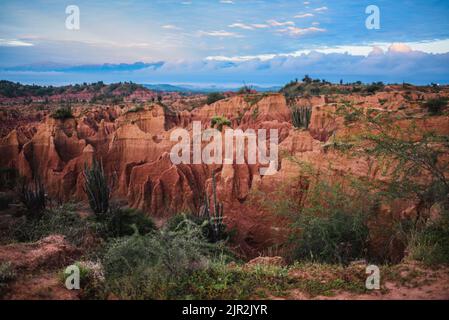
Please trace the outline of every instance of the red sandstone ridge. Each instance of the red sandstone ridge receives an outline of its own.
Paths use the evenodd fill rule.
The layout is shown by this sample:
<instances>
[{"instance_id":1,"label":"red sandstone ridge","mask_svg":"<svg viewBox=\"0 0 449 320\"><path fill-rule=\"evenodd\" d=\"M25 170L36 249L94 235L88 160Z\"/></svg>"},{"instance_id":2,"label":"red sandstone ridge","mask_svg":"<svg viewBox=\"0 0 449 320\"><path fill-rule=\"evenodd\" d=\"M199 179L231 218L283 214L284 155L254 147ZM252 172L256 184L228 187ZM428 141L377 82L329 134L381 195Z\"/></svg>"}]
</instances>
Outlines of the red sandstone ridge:
<instances>
[{"instance_id":1,"label":"red sandstone ridge","mask_svg":"<svg viewBox=\"0 0 449 320\"><path fill-rule=\"evenodd\" d=\"M357 124L348 124L334 113L341 100L351 100L356 108L364 110L371 109L408 114L411 118L423 118L424 110L416 100L425 100L435 95L431 93L417 93L415 97L404 99L404 93L399 91L383 92L368 96L358 95L336 95L325 97L300 98L293 102L299 106L313 106L310 130L298 130L293 127L290 108L282 94L248 95L237 95L217 102L211 105L203 105L190 111L176 98L171 105L153 102L152 96L147 99L137 91L132 97L147 101L140 108L128 103L123 106L99 105L92 107L77 105L74 109L74 119L56 120L47 115L40 121L30 127L19 125L0 139L0 167L17 168L22 176L29 177L40 176L46 185L51 198L65 200L85 200L82 169L94 159L101 159L109 178L114 180L114 198L126 200L131 207L138 208L155 217L166 218L178 212L198 210L205 194L211 194L212 173L216 171L218 199L224 203L228 226L239 229L237 239L244 250L256 254L258 249L274 243L276 239L285 237L280 218L269 214L250 200L254 190L274 191L278 186L293 183L289 191L300 200L302 190L306 187L297 177L302 176L299 167L292 161L292 157L312 164L317 168L337 177L345 173L361 176L369 175L381 179L379 170L370 170L377 165L370 159L349 158L335 150L326 150L326 144L332 136L343 136L362 130ZM278 129L280 156L278 174L262 177L256 165L172 165L169 154L174 142L169 141L172 130L180 127L192 130L192 121L201 121L203 128L209 127L214 116L223 116L230 120L233 129ZM434 130L449 135L449 116L441 115L418 121L423 130ZM409 123L406 119L402 125Z\"/></svg>"}]
</instances>

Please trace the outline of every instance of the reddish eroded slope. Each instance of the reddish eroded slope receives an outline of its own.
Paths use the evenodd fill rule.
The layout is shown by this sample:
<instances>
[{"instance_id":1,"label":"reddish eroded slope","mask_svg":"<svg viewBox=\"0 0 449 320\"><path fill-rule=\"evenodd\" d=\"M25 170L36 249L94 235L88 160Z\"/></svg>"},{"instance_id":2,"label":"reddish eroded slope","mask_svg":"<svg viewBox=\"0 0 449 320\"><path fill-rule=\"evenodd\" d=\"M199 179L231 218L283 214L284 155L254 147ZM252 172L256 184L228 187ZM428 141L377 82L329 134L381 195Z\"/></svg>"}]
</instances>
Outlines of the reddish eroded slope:
<instances>
[{"instance_id":1,"label":"reddish eroded slope","mask_svg":"<svg viewBox=\"0 0 449 320\"><path fill-rule=\"evenodd\" d=\"M298 98L294 105L311 105L313 109L309 131L293 128L290 110L283 95L279 94L249 95L238 95L189 111L185 109L179 111L164 104L148 102L136 111L129 103L124 108L107 106L88 109L79 107L74 109L75 118L63 121L53 119L47 115L39 124L32 127L33 134L25 134L20 126L0 140L0 167L15 167L26 177L38 176L43 179L52 198L64 200L85 200L83 189L83 168L95 158L101 159L108 175L114 182L114 198L126 200L130 206L142 209L150 215L164 219L180 211L197 211L201 205L205 194L212 195L212 172L216 174L218 200L224 203L226 220L230 228L237 228L236 240L242 250L251 255L256 255L262 250L287 236L283 219L267 211L251 199L255 190L270 193L279 187L288 185L289 195L299 201L307 185L292 157L309 163L337 179L346 173L382 179L373 159L351 158L336 151L326 149L326 142L333 136L339 137L359 132L364 129L356 124L347 125L343 118L335 115L336 106L342 101L351 100L356 108L394 112L417 119L423 130L435 130L443 134L449 134L449 117L445 115L428 117L419 102L434 97L433 93L420 93L406 99L401 91L392 91L367 96L357 95L337 95L330 97ZM224 116L230 120L234 129L279 129L279 172L272 176L261 176L257 165L240 164L226 165L173 165L168 154L175 142L170 142L170 134L179 126L192 132L192 121L201 121L203 129L209 127L214 116ZM410 123L405 120L402 126L406 126Z\"/></svg>"}]
</instances>

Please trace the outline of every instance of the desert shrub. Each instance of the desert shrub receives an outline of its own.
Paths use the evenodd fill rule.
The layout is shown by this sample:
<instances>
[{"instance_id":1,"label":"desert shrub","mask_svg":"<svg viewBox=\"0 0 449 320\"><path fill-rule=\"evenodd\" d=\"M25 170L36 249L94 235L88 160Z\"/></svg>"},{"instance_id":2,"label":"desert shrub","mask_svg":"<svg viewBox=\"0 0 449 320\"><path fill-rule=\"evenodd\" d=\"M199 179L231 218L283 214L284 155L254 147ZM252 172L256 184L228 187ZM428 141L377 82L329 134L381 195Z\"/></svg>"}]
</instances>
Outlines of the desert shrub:
<instances>
[{"instance_id":1,"label":"desert shrub","mask_svg":"<svg viewBox=\"0 0 449 320\"><path fill-rule=\"evenodd\" d=\"M223 94L216 92L212 92L207 95L207 104L210 105L220 100L225 99L225 96Z\"/></svg>"},{"instance_id":2,"label":"desert shrub","mask_svg":"<svg viewBox=\"0 0 449 320\"><path fill-rule=\"evenodd\" d=\"M443 108L445 108L446 107L448 103L448 99L446 98L437 98L435 99L431 99L425 102L424 106L428 109L428 112L432 115L440 115L442 112Z\"/></svg>"},{"instance_id":3,"label":"desert shrub","mask_svg":"<svg viewBox=\"0 0 449 320\"><path fill-rule=\"evenodd\" d=\"M370 211L370 201L361 195L351 195L338 184L332 184L322 181L308 191L306 205L299 214L294 223L295 227L299 229L299 235L294 235L292 240L295 242L294 259L309 260L318 262L337 263L347 263L353 260L367 257L367 245L369 233L367 225L367 216Z\"/></svg>"},{"instance_id":4,"label":"desert shrub","mask_svg":"<svg viewBox=\"0 0 449 320\"><path fill-rule=\"evenodd\" d=\"M373 94L384 89L385 85L381 82L376 82L371 84L367 86L366 85L365 91L370 94Z\"/></svg>"},{"instance_id":5,"label":"desert shrub","mask_svg":"<svg viewBox=\"0 0 449 320\"><path fill-rule=\"evenodd\" d=\"M87 196L90 207L97 217L102 218L108 212L111 189L106 176L104 170L102 162L94 160L91 167L89 169L86 164L84 171L84 175L85 181L84 190Z\"/></svg>"},{"instance_id":6,"label":"desert shrub","mask_svg":"<svg viewBox=\"0 0 449 320\"><path fill-rule=\"evenodd\" d=\"M246 84L240 88L237 92L239 94L248 94L255 93L255 91L252 86L246 85Z\"/></svg>"},{"instance_id":7,"label":"desert shrub","mask_svg":"<svg viewBox=\"0 0 449 320\"><path fill-rule=\"evenodd\" d=\"M16 277L16 274L11 265L9 262L0 262L0 299L7 290L9 283L13 281Z\"/></svg>"},{"instance_id":8,"label":"desert shrub","mask_svg":"<svg viewBox=\"0 0 449 320\"><path fill-rule=\"evenodd\" d=\"M59 234L65 236L67 240L76 245L81 245L92 232L89 221L80 217L75 211L73 206L70 204L65 204L65 205L45 211L39 219L33 219L25 218L13 225L11 230L12 238L21 242L34 242L53 234Z\"/></svg>"},{"instance_id":9,"label":"desert shrub","mask_svg":"<svg viewBox=\"0 0 449 320\"><path fill-rule=\"evenodd\" d=\"M0 193L0 210L4 210L8 208L9 206L9 204L11 204L13 200L11 196L11 195L4 193Z\"/></svg>"},{"instance_id":10,"label":"desert shrub","mask_svg":"<svg viewBox=\"0 0 449 320\"><path fill-rule=\"evenodd\" d=\"M52 116L52 118L60 120L64 120L74 118L71 108L72 107L63 107L54 111L51 116Z\"/></svg>"},{"instance_id":11,"label":"desert shrub","mask_svg":"<svg viewBox=\"0 0 449 320\"><path fill-rule=\"evenodd\" d=\"M19 195L20 201L23 203L27 210L26 213L27 217L33 219L37 219L41 217L43 211L45 210L47 202L45 188L43 184L39 178L34 178L33 182L29 183L25 180L23 180L20 190Z\"/></svg>"},{"instance_id":12,"label":"desert shrub","mask_svg":"<svg viewBox=\"0 0 449 320\"><path fill-rule=\"evenodd\" d=\"M195 224L190 224L185 228L176 232L164 230L143 236L137 233L130 237L123 238L113 241L103 259L107 289L121 298L128 299L164 299L169 297L179 281L196 270L206 267L208 262L205 250L209 244L202 238L201 232Z\"/></svg>"},{"instance_id":13,"label":"desert shrub","mask_svg":"<svg viewBox=\"0 0 449 320\"><path fill-rule=\"evenodd\" d=\"M292 118L293 124L295 128L301 128L308 129L310 123L312 112L312 107L307 107L301 106L303 107L297 107L292 110Z\"/></svg>"},{"instance_id":14,"label":"desert shrub","mask_svg":"<svg viewBox=\"0 0 449 320\"><path fill-rule=\"evenodd\" d=\"M200 230L203 237L210 243L215 243L220 241L224 241L228 239L230 235L226 230L226 226L223 224L219 233L219 237L218 240L215 232L216 228L214 225L214 221L208 216L202 216L198 215L181 213L173 216L168 220L164 227L168 231L173 232L177 232L184 229L189 227L190 224L195 224Z\"/></svg>"},{"instance_id":15,"label":"desert shrub","mask_svg":"<svg viewBox=\"0 0 449 320\"><path fill-rule=\"evenodd\" d=\"M136 229L142 236L156 230L156 226L153 220L145 215L144 213L138 210L127 208L111 208L108 215L103 221L103 235L107 237L114 238L129 236L133 235Z\"/></svg>"},{"instance_id":16,"label":"desert shrub","mask_svg":"<svg viewBox=\"0 0 449 320\"><path fill-rule=\"evenodd\" d=\"M216 128L215 127L220 131L222 131L223 126L231 126L232 122L225 117L221 116L214 116L211 121L211 124L212 128Z\"/></svg>"},{"instance_id":17,"label":"desert shrub","mask_svg":"<svg viewBox=\"0 0 449 320\"><path fill-rule=\"evenodd\" d=\"M449 212L445 211L439 219L427 223L423 229L415 229L408 233L408 245L407 250L411 259L421 261L428 265L449 264Z\"/></svg>"}]
</instances>

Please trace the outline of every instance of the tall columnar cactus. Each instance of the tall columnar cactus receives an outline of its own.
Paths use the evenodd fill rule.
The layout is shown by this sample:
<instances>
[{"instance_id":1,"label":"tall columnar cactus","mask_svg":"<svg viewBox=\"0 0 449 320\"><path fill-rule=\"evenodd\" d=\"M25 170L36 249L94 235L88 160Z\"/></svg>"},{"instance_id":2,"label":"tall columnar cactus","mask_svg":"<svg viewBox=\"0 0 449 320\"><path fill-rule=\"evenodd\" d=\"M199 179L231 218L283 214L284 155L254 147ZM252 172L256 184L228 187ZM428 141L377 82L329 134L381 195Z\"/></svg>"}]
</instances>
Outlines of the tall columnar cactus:
<instances>
[{"instance_id":1,"label":"tall columnar cactus","mask_svg":"<svg viewBox=\"0 0 449 320\"><path fill-rule=\"evenodd\" d=\"M200 210L200 216L208 220L211 227L211 239L214 243L224 238L223 237L225 229L224 220L224 207L223 203L218 202L217 198L216 189L216 185L215 170L212 175L212 192L213 200L212 207L209 201L209 197L206 192L204 203Z\"/></svg>"},{"instance_id":2,"label":"tall columnar cactus","mask_svg":"<svg viewBox=\"0 0 449 320\"><path fill-rule=\"evenodd\" d=\"M20 192L20 199L27 209L27 216L34 218L38 218L46 207L46 194L44 186L41 181L37 176L33 182L28 184L24 181L23 181Z\"/></svg>"},{"instance_id":3,"label":"tall columnar cactus","mask_svg":"<svg viewBox=\"0 0 449 320\"><path fill-rule=\"evenodd\" d=\"M296 107L292 112L292 117L293 125L297 128L301 128L308 129L310 123L312 112L312 107L306 106L302 106L300 107Z\"/></svg>"},{"instance_id":4,"label":"tall columnar cactus","mask_svg":"<svg viewBox=\"0 0 449 320\"><path fill-rule=\"evenodd\" d=\"M84 175L85 181L84 190L86 193L88 198L89 204L94 213L98 216L106 214L109 208L109 204L111 189L108 183L104 170L102 162L94 160L91 167L89 168L85 164Z\"/></svg>"}]
</instances>

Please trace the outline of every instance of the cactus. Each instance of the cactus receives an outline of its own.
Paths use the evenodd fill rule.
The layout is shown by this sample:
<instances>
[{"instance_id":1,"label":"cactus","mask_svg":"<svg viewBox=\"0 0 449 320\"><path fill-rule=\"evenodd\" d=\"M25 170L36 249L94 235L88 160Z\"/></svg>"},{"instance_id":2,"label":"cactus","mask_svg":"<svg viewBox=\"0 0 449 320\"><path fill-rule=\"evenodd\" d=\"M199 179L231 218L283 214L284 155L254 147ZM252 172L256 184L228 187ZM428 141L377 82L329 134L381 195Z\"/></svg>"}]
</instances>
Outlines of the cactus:
<instances>
[{"instance_id":1,"label":"cactus","mask_svg":"<svg viewBox=\"0 0 449 320\"><path fill-rule=\"evenodd\" d=\"M106 214L109 208L109 204L111 189L106 178L102 162L97 162L95 159L92 164L91 168L89 168L85 165L84 173L85 181L84 191L86 192L90 206L93 211L98 217L102 215Z\"/></svg>"},{"instance_id":2,"label":"cactus","mask_svg":"<svg viewBox=\"0 0 449 320\"><path fill-rule=\"evenodd\" d=\"M212 175L212 182L213 202L211 207L207 193L205 195L204 204L200 209L199 216L204 219L208 221L211 229L210 236L212 242L216 242L222 240L224 237L225 226L224 223L224 204L217 201L215 171L214 171Z\"/></svg>"},{"instance_id":3,"label":"cactus","mask_svg":"<svg viewBox=\"0 0 449 320\"><path fill-rule=\"evenodd\" d=\"M293 110L292 111L292 119L293 125L297 128L301 128L308 129L310 123L312 112L312 107L308 107L302 106L301 107L297 107Z\"/></svg>"},{"instance_id":4,"label":"cactus","mask_svg":"<svg viewBox=\"0 0 449 320\"><path fill-rule=\"evenodd\" d=\"M36 177L33 182L28 184L23 180L22 185L20 191L20 199L27 209L27 216L31 218L36 218L40 217L43 211L46 207L46 194L45 189L39 177Z\"/></svg>"}]
</instances>

